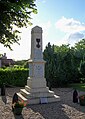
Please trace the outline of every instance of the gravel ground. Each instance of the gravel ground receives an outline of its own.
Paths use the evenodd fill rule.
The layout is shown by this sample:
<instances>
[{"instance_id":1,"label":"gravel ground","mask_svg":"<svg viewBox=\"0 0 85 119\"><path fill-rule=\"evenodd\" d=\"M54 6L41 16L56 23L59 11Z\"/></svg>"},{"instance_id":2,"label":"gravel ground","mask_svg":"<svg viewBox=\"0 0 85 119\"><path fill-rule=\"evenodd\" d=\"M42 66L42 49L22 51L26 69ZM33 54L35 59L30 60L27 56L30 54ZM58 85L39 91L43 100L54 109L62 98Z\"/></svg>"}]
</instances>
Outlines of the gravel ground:
<instances>
[{"instance_id":1,"label":"gravel ground","mask_svg":"<svg viewBox=\"0 0 85 119\"><path fill-rule=\"evenodd\" d=\"M54 94L59 95L61 100L58 102L54 103L34 105L30 105L26 107L23 108L22 115L18 116L14 115L12 111L11 105L12 99L12 97L15 92L19 92L20 88L6 88L6 97L4 97L0 96L0 119L85 119L85 106L81 106L78 104L72 102L72 100L73 90L70 88L65 88L51 89L56 93ZM84 94L85 94L85 92L78 92L79 95Z\"/></svg>"}]
</instances>

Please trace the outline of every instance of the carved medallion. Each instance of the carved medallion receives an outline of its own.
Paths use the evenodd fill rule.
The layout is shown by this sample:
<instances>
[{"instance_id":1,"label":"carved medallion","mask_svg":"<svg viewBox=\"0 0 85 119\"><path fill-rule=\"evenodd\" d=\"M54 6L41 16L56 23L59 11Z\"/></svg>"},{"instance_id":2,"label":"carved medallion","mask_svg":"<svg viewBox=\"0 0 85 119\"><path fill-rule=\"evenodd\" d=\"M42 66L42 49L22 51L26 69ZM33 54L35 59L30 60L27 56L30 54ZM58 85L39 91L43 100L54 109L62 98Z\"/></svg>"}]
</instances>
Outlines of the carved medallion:
<instances>
[{"instance_id":1,"label":"carved medallion","mask_svg":"<svg viewBox=\"0 0 85 119\"><path fill-rule=\"evenodd\" d=\"M40 44L38 43L40 43L40 39L36 39L37 44L36 47L39 48L40 48Z\"/></svg>"}]
</instances>

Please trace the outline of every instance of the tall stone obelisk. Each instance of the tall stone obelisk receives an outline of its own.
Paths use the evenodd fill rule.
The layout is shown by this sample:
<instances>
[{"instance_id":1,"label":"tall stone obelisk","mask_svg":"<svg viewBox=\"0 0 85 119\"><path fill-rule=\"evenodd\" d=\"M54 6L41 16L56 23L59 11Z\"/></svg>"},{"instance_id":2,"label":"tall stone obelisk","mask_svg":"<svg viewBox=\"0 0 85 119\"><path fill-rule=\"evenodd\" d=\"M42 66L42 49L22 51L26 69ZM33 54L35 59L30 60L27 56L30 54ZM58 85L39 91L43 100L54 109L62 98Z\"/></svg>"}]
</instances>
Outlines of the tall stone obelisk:
<instances>
[{"instance_id":1,"label":"tall stone obelisk","mask_svg":"<svg viewBox=\"0 0 85 119\"><path fill-rule=\"evenodd\" d=\"M42 47L42 28L41 28L37 26L33 28L31 32L31 56L29 62L29 75L27 83L27 85L35 90L37 87L39 91L39 88L44 87L42 88L46 87L46 81L44 77L44 69L45 61L43 60Z\"/></svg>"},{"instance_id":2,"label":"tall stone obelisk","mask_svg":"<svg viewBox=\"0 0 85 119\"><path fill-rule=\"evenodd\" d=\"M46 79L44 77L44 71L45 61L43 60L42 45L42 28L38 26L36 26L32 29L31 34L31 54L29 62L28 60L29 64L29 76L27 82L27 86L26 84L25 89L20 89L20 93L17 93L20 99L23 99L24 101L28 101L28 104L33 104L46 103L60 101L60 100L59 96L54 95L54 92L49 90L47 86L46 88Z\"/></svg>"}]
</instances>

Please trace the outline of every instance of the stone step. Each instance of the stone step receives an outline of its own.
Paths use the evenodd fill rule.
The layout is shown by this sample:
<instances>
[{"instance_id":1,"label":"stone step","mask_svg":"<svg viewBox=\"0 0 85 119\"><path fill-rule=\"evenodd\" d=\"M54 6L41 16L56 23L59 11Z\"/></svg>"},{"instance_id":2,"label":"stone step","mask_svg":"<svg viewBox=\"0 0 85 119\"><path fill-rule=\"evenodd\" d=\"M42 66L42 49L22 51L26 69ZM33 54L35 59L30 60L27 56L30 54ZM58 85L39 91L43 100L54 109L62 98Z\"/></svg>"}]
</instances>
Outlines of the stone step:
<instances>
[{"instance_id":1,"label":"stone step","mask_svg":"<svg viewBox=\"0 0 85 119\"><path fill-rule=\"evenodd\" d=\"M28 99L26 98L19 92L20 93L17 93L19 100L24 100L22 101L27 102Z\"/></svg>"},{"instance_id":2,"label":"stone step","mask_svg":"<svg viewBox=\"0 0 85 119\"><path fill-rule=\"evenodd\" d=\"M22 100L28 104L28 105L31 104L37 104L46 103L50 103L60 101L60 97L55 95L53 97L41 98L37 97L39 98L30 98L28 99L24 97L21 93L17 93L18 96L20 100Z\"/></svg>"},{"instance_id":3,"label":"stone step","mask_svg":"<svg viewBox=\"0 0 85 119\"><path fill-rule=\"evenodd\" d=\"M48 92L49 90L49 88L47 87L35 88L30 88L30 87L26 85L25 88L25 90L31 93L33 93L37 92L35 93L40 92Z\"/></svg>"},{"instance_id":4,"label":"stone step","mask_svg":"<svg viewBox=\"0 0 85 119\"><path fill-rule=\"evenodd\" d=\"M34 98L49 97L51 97L55 94L53 93L55 92L48 90L48 92L38 92L30 93L24 89L20 89L20 93L25 97L28 99L31 98L29 99Z\"/></svg>"},{"instance_id":5,"label":"stone step","mask_svg":"<svg viewBox=\"0 0 85 119\"><path fill-rule=\"evenodd\" d=\"M52 96L54 97L49 97L48 100L49 103L54 102L60 101L60 97L56 95Z\"/></svg>"},{"instance_id":6,"label":"stone step","mask_svg":"<svg viewBox=\"0 0 85 119\"><path fill-rule=\"evenodd\" d=\"M60 100L59 96L55 96L51 97L43 98L38 98L28 99L28 105L31 104L40 104L47 103L45 104L50 103L61 101Z\"/></svg>"},{"instance_id":7,"label":"stone step","mask_svg":"<svg viewBox=\"0 0 85 119\"><path fill-rule=\"evenodd\" d=\"M31 92L31 88L30 87L26 85L25 88L26 91Z\"/></svg>"},{"instance_id":8,"label":"stone step","mask_svg":"<svg viewBox=\"0 0 85 119\"><path fill-rule=\"evenodd\" d=\"M20 93L26 98L30 97L30 93L24 89L20 89Z\"/></svg>"}]
</instances>

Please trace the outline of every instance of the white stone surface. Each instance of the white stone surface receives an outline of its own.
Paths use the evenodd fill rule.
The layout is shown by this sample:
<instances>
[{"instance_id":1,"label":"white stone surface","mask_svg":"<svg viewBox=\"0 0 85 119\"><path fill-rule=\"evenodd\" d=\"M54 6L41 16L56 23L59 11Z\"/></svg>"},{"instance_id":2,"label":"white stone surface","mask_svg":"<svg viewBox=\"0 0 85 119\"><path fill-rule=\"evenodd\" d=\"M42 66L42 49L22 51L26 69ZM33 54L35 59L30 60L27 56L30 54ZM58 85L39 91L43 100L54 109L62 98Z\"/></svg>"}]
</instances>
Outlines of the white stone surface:
<instances>
[{"instance_id":1,"label":"white stone surface","mask_svg":"<svg viewBox=\"0 0 85 119\"><path fill-rule=\"evenodd\" d=\"M45 61L43 60L39 61L41 60L37 61L36 59L36 61L30 60L29 63L29 70L30 68L29 73L29 77L42 77L43 79L44 75L44 69Z\"/></svg>"},{"instance_id":2,"label":"white stone surface","mask_svg":"<svg viewBox=\"0 0 85 119\"><path fill-rule=\"evenodd\" d=\"M37 26L33 28L31 32L31 59L43 59L42 50L42 28ZM36 39L40 39L39 45L41 46L38 48L37 45L38 44L36 40Z\"/></svg>"},{"instance_id":3,"label":"white stone surface","mask_svg":"<svg viewBox=\"0 0 85 119\"><path fill-rule=\"evenodd\" d=\"M32 88L37 88L46 87L46 79L44 78L38 78L32 77L28 77L27 83L27 87L28 86Z\"/></svg>"},{"instance_id":4,"label":"white stone surface","mask_svg":"<svg viewBox=\"0 0 85 119\"><path fill-rule=\"evenodd\" d=\"M49 104L49 102L55 102L60 100L59 96L55 96L53 91L49 91L48 87L46 87L46 80L44 76L44 67L46 62L43 60L42 45L42 28L37 26L33 28L31 32L31 56L29 62L28 60L29 64L29 76L27 82L27 86L25 86L25 89L20 89L20 94L18 93L19 98L22 99L22 96L26 97L25 98L25 102L27 98L27 101L28 99L29 104L37 104L41 103L41 98L45 98Z\"/></svg>"}]
</instances>

